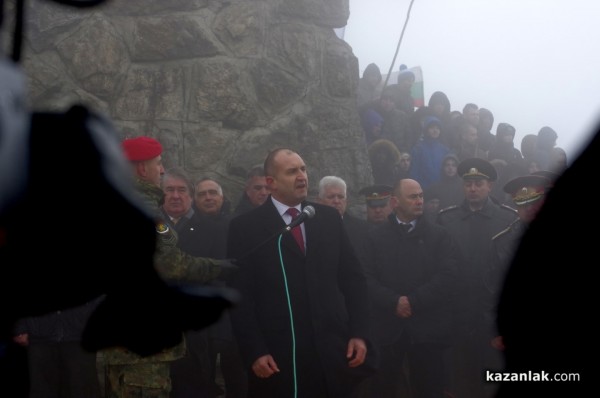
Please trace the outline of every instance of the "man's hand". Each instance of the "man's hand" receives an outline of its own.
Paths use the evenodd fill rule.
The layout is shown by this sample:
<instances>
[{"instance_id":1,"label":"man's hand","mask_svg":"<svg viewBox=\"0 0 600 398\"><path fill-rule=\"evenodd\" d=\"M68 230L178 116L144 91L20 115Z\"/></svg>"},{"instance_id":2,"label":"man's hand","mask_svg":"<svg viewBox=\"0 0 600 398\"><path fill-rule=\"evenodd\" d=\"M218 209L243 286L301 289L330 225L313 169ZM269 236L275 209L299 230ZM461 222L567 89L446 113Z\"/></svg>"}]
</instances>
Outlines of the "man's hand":
<instances>
[{"instance_id":1,"label":"man's hand","mask_svg":"<svg viewBox=\"0 0 600 398\"><path fill-rule=\"evenodd\" d=\"M412 312L410 304L408 298L405 296L401 296L399 299L396 309L396 314L398 317L405 318L409 318L412 314Z\"/></svg>"},{"instance_id":2,"label":"man's hand","mask_svg":"<svg viewBox=\"0 0 600 398\"><path fill-rule=\"evenodd\" d=\"M267 378L280 371L276 363L271 355L265 355L258 358L252 365L252 369L255 375L260 378Z\"/></svg>"},{"instance_id":3,"label":"man's hand","mask_svg":"<svg viewBox=\"0 0 600 398\"><path fill-rule=\"evenodd\" d=\"M366 343L363 339L357 338L351 338L349 341L347 351L347 357L349 360L349 367L357 367L364 363L366 357L367 351Z\"/></svg>"}]
</instances>

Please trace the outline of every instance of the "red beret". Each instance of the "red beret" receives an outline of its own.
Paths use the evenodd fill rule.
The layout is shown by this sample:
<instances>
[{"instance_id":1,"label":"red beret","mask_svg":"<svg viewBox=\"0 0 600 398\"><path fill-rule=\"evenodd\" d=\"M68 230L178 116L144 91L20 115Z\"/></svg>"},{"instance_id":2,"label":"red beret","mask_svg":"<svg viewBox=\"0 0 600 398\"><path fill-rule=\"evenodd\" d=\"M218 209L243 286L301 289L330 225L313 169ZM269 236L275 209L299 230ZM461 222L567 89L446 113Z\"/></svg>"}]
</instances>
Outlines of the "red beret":
<instances>
[{"instance_id":1,"label":"red beret","mask_svg":"<svg viewBox=\"0 0 600 398\"><path fill-rule=\"evenodd\" d=\"M162 153L162 145L156 139L145 136L142 136L124 140L122 144L126 158L130 161L143 161L152 159L158 156Z\"/></svg>"}]
</instances>

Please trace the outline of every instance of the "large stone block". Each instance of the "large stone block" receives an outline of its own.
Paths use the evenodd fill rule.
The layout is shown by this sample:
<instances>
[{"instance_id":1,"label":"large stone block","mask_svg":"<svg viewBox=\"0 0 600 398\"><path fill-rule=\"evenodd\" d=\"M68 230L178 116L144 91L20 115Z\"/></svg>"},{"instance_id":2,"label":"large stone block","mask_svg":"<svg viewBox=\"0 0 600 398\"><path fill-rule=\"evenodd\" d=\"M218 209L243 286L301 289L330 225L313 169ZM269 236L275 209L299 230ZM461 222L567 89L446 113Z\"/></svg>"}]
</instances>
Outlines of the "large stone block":
<instances>
[{"instance_id":1,"label":"large stone block","mask_svg":"<svg viewBox=\"0 0 600 398\"><path fill-rule=\"evenodd\" d=\"M306 92L308 85L308 81L301 79L294 75L287 72L277 64L268 60L260 60L250 68L250 72L259 106L263 109L270 115L274 115L289 108L293 104L299 101Z\"/></svg>"},{"instance_id":2,"label":"large stone block","mask_svg":"<svg viewBox=\"0 0 600 398\"><path fill-rule=\"evenodd\" d=\"M223 9L217 16L214 22L213 29L218 38L229 50L235 57L261 57L263 52L266 32L267 28L268 8L261 2L244 2L231 5Z\"/></svg>"},{"instance_id":3,"label":"large stone block","mask_svg":"<svg viewBox=\"0 0 600 398\"><path fill-rule=\"evenodd\" d=\"M99 7L79 10L39 3L28 18L30 33L24 51L33 107L44 109L65 109L75 102L87 104L112 118L122 137L147 135L158 138L165 148L163 156L166 167L182 166L193 176L209 175L221 182L230 198L238 199L246 170L263 162L269 150L283 146L295 149L302 155L309 168L311 195L315 193L318 181L323 175L339 174L353 190L371 183L371 173L356 106L356 88L358 81L358 63L349 46L335 36L332 28L344 26L349 15L348 0L112 0Z\"/></svg>"},{"instance_id":4,"label":"large stone block","mask_svg":"<svg viewBox=\"0 0 600 398\"><path fill-rule=\"evenodd\" d=\"M78 27L79 23L90 17L88 13L71 9L65 9L65 7L51 2L36 2L27 2L25 20L27 37L33 51L38 52L54 49L57 43L61 42L63 38L72 33Z\"/></svg>"},{"instance_id":5,"label":"large stone block","mask_svg":"<svg viewBox=\"0 0 600 398\"><path fill-rule=\"evenodd\" d=\"M296 75L306 78L311 78L315 79L319 77L319 72L322 48L321 37L317 29L313 26L301 23L288 23L271 25L267 50L269 59L276 60L280 68Z\"/></svg>"},{"instance_id":6,"label":"large stone block","mask_svg":"<svg viewBox=\"0 0 600 398\"><path fill-rule=\"evenodd\" d=\"M170 62L174 60L213 56L219 53L218 45L212 33L202 21L201 16L187 15L167 15L163 16L135 18L130 44L133 61L159 61Z\"/></svg>"},{"instance_id":7,"label":"large stone block","mask_svg":"<svg viewBox=\"0 0 600 398\"><path fill-rule=\"evenodd\" d=\"M73 32L56 46L61 58L67 69L75 78L79 80L82 87L100 97L107 97L114 93L119 81L116 77L120 76L125 70L128 65L128 59L127 50L121 38L117 35L113 26L105 17L99 15L90 20L79 29Z\"/></svg>"},{"instance_id":8,"label":"large stone block","mask_svg":"<svg viewBox=\"0 0 600 398\"><path fill-rule=\"evenodd\" d=\"M103 9L108 15L117 15L140 16L147 15L168 14L174 12L191 11L203 8L209 4L211 0L111 0Z\"/></svg>"},{"instance_id":9,"label":"large stone block","mask_svg":"<svg viewBox=\"0 0 600 398\"><path fill-rule=\"evenodd\" d=\"M188 119L192 121L205 120L211 122L221 122L224 126L243 129L255 126L261 116L247 72L247 63L243 61L237 61L233 59L222 58L218 59L202 61L197 63L193 69L190 98L188 106Z\"/></svg>"}]
</instances>

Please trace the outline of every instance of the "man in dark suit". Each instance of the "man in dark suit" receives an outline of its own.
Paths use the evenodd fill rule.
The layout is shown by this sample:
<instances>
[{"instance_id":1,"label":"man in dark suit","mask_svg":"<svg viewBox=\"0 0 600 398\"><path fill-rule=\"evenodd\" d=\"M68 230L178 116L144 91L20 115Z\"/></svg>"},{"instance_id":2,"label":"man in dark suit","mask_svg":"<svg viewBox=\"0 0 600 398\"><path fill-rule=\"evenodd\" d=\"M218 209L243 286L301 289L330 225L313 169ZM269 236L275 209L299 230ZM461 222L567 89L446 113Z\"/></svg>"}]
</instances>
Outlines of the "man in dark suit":
<instances>
[{"instance_id":1,"label":"man in dark suit","mask_svg":"<svg viewBox=\"0 0 600 398\"><path fill-rule=\"evenodd\" d=\"M222 372L228 398L246 397L246 374L242 367L237 348L233 340L229 313L225 312L217 323L206 329L186 331L186 356L171 363L172 398L192 398L215 397L224 393L216 382L217 354L221 354L219 365ZM195 256L222 259L226 258L226 239L229 217L220 214L220 207L214 210L214 214L203 214L193 208L194 185L185 171L176 167L167 171L162 179L162 187L165 194L164 204L161 209L165 219L178 235L177 247L188 254ZM220 279L208 284L218 286L225 284ZM203 180L208 184L218 184L212 180ZM208 191L211 185L207 185L203 190Z\"/></svg>"},{"instance_id":2,"label":"man in dark suit","mask_svg":"<svg viewBox=\"0 0 600 398\"><path fill-rule=\"evenodd\" d=\"M297 242L292 234L285 233L285 228L293 219L286 213L289 208L301 210L307 206L308 180L305 162L291 149L280 148L270 152L265 161L265 172L271 195L263 205L232 220L228 238L228 257L238 259L240 272L231 284L242 293L242 302L231 314L242 357L249 369L249 397L274 398L294 397L296 390L298 398L349 397L360 378L355 376L366 373L365 367L368 305L366 283L358 260L355 255L339 214L332 207L310 203L316 211L316 216L299 225L302 241Z\"/></svg>"},{"instance_id":3,"label":"man in dark suit","mask_svg":"<svg viewBox=\"0 0 600 398\"><path fill-rule=\"evenodd\" d=\"M443 351L450 342L451 312L451 298L456 288L457 269L460 258L459 249L447 230L423 217L424 205L423 190L417 181L410 179L402 179L395 184L390 201L394 211L380 227L370 229L363 262L367 271L367 278L372 304L371 316L375 341L381 351L381 370L371 381L371 397L397 397L402 388L404 358L408 358L408 377L414 398L443 397Z\"/></svg>"}]
</instances>

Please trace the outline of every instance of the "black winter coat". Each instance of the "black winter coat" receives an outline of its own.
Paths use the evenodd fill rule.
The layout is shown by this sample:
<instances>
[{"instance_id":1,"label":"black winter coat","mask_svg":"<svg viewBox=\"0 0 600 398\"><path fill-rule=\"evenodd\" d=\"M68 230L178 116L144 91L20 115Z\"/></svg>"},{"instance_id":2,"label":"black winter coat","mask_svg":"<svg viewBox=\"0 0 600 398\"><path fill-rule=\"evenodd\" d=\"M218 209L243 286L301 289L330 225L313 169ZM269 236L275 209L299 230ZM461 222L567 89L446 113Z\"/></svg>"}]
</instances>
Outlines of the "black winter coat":
<instances>
[{"instance_id":1,"label":"black winter coat","mask_svg":"<svg viewBox=\"0 0 600 398\"><path fill-rule=\"evenodd\" d=\"M370 231L367 247L365 249L366 257L362 260L366 268L366 273L372 304L372 316L373 332L377 343L384 345L390 344L398 340L406 327L413 343L447 343L450 336L452 296L456 288L457 269L460 258L457 246L445 228L429 222L423 217L419 218L415 228L407 234L399 225L395 213L391 213L387 222ZM404 319L396 316L396 307L400 296L407 296L412 310L412 317Z\"/></svg>"}]
</instances>

